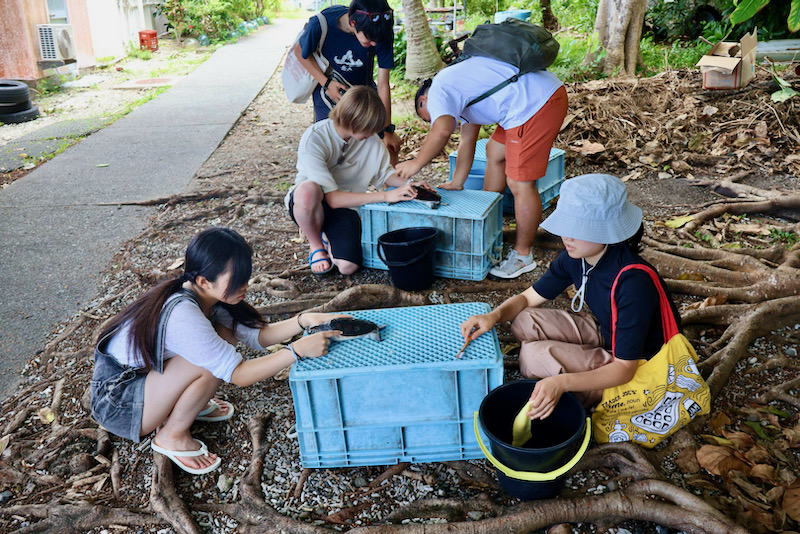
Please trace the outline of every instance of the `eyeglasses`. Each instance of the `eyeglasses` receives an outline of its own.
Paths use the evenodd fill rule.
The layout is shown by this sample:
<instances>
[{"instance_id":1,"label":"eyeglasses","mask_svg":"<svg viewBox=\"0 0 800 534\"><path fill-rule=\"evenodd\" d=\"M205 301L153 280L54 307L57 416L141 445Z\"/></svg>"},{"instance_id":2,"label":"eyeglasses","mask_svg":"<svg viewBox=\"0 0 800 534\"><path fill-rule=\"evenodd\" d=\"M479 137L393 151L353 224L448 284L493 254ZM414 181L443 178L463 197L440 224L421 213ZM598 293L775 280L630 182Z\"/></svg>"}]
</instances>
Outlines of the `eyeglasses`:
<instances>
[{"instance_id":1,"label":"eyeglasses","mask_svg":"<svg viewBox=\"0 0 800 534\"><path fill-rule=\"evenodd\" d=\"M336 165L340 165L344 162L348 148L349 148L349 140L343 143L341 154L336 163Z\"/></svg>"},{"instance_id":2,"label":"eyeglasses","mask_svg":"<svg viewBox=\"0 0 800 534\"><path fill-rule=\"evenodd\" d=\"M362 10L356 10L355 12L362 15L366 15L372 22L378 22L382 16L386 21L391 20L393 12L393 10L391 10L380 12L370 12Z\"/></svg>"}]
</instances>

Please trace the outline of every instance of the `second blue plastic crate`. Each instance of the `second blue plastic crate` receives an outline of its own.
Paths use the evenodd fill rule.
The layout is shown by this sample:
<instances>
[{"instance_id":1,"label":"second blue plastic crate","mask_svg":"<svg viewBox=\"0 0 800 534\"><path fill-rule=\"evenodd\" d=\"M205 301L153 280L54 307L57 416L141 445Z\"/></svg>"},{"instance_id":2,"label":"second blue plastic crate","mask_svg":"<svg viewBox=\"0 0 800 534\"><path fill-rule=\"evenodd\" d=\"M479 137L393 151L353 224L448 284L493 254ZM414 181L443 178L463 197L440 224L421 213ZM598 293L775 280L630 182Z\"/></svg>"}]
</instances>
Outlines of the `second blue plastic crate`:
<instances>
[{"instance_id":1,"label":"second blue plastic crate","mask_svg":"<svg viewBox=\"0 0 800 534\"><path fill-rule=\"evenodd\" d=\"M469 280L484 280L491 267L491 258L498 258L502 251L502 218L501 195L493 192L471 190L451 191L438 189L443 201L438 209L432 209L417 201L400 202L395 204L381 203L366 204L360 208L362 227L361 240L364 266L384 270L389 269L378 255L378 238L388 232L404 228L421 227L434 227L440 230L435 245L434 275L442 277Z\"/></svg>"},{"instance_id":2,"label":"second blue plastic crate","mask_svg":"<svg viewBox=\"0 0 800 534\"><path fill-rule=\"evenodd\" d=\"M332 343L328 354L322 357L302 359L291 368L289 380L295 410L297 435L302 465L308 468L319 468L394 464L401 462L432 462L482 458L482 454L473 431L473 415L489 392L503 383L503 359L495 329L472 341L461 357L456 357L464 341L458 327L468 316L487 313L491 309L486 303L454 304L354 311L345 313L383 325L381 341L363 338Z\"/></svg>"},{"instance_id":3,"label":"second blue plastic crate","mask_svg":"<svg viewBox=\"0 0 800 534\"><path fill-rule=\"evenodd\" d=\"M564 151L557 148L551 148L547 170L545 175L537 180L537 185L542 201L543 209L547 208L552 200L559 195L560 187L564 180ZM477 142L473 163L464 186L465 189L482 190L486 165L486 149L487 139L482 139ZM506 188L503 201L503 211L507 213L513 213L513 196L510 190ZM451 181L455 170L457 159L457 152L452 152L449 157L449 177Z\"/></svg>"}]
</instances>

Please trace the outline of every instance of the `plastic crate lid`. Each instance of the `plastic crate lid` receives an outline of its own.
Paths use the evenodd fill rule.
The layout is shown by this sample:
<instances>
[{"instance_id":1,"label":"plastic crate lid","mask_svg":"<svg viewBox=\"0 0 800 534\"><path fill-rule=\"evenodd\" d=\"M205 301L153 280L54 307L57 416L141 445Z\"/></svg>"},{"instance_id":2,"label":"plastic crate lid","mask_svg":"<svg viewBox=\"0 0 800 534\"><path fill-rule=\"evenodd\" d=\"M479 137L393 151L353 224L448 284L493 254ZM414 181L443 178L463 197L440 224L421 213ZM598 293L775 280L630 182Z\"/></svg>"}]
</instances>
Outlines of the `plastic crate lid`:
<instances>
[{"instance_id":1,"label":"plastic crate lid","mask_svg":"<svg viewBox=\"0 0 800 534\"><path fill-rule=\"evenodd\" d=\"M498 339L494 328L471 343L460 359L455 358L464 343L459 329L460 325L468 316L490 312L490 308L485 302L464 303L353 311L344 313L385 326L381 331L382 341L365 338L333 342L327 355L317 358L303 359L293 365L290 372L290 380L341 376L345 370L349 374L356 372L372 373L377 371L417 369L431 366L442 369L449 365L459 369L475 367L482 368L502 360Z\"/></svg>"},{"instance_id":2,"label":"plastic crate lid","mask_svg":"<svg viewBox=\"0 0 800 534\"><path fill-rule=\"evenodd\" d=\"M401 211L405 213L415 213L439 217L445 217L467 219L484 219L492 208L501 201L502 195L498 193L488 191L468 190L455 191L436 189L442 198L442 202L437 209L432 209L422 202L414 200L391 204L385 203L372 203L362 206L360 210L371 211Z\"/></svg>"}]
</instances>

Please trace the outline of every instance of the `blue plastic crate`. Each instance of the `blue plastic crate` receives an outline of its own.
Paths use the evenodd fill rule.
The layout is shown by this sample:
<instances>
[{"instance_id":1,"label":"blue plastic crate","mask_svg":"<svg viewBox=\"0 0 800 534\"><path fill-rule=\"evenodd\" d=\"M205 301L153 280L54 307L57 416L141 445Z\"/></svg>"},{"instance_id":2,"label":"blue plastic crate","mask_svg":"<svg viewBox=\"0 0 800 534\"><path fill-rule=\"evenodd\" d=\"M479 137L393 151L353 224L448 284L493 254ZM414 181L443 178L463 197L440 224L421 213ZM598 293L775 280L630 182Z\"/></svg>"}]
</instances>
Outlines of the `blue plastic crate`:
<instances>
[{"instance_id":1,"label":"blue plastic crate","mask_svg":"<svg viewBox=\"0 0 800 534\"><path fill-rule=\"evenodd\" d=\"M547 208L552 200L559 195L560 187L564 180L564 160L565 152L557 148L551 148L547 170L545 175L537 180L537 185L542 201L543 209ZM473 164L464 185L464 189L482 190L486 163L486 149L487 139L482 139L477 142ZM503 212L508 213L514 213L513 196L510 189L506 188L503 201ZM452 180L457 160L457 151L449 154L449 179Z\"/></svg>"},{"instance_id":2,"label":"blue plastic crate","mask_svg":"<svg viewBox=\"0 0 800 534\"><path fill-rule=\"evenodd\" d=\"M469 280L483 280L492 266L489 258L498 258L502 251L502 220L501 195L493 192L466 190L459 191L437 190L442 195L442 202L438 209L431 209L419 201L400 202L395 204L377 203L364 205L360 209L362 228L361 238L364 266L384 270L388 269L378 255L378 238L388 232L398 229L416 227L434 227L440 230L435 243L436 256L434 263L434 274L441 277Z\"/></svg>"},{"instance_id":3,"label":"blue plastic crate","mask_svg":"<svg viewBox=\"0 0 800 534\"><path fill-rule=\"evenodd\" d=\"M460 359L455 358L464 342L458 327L468 316L490 312L490 307L484 303L455 304L353 311L345 313L383 325L381 342L365 338L332 343L329 353L324 357L301 360L292 367L289 378L296 418L296 427L302 465L307 468L320 468L393 464L401 462L432 462L482 458L482 454L473 433L473 414L489 391L503 384L503 359L494 329L471 343Z\"/></svg>"}]
</instances>

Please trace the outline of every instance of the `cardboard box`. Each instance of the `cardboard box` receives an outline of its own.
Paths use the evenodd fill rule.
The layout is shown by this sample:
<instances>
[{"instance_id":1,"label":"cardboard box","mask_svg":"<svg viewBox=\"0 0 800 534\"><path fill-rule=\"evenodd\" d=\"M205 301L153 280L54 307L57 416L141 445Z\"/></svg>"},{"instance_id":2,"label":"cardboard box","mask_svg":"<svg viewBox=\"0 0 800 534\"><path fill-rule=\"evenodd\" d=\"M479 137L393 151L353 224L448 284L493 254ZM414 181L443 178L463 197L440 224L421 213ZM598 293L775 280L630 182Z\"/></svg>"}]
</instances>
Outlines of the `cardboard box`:
<instances>
[{"instance_id":1,"label":"cardboard box","mask_svg":"<svg viewBox=\"0 0 800 534\"><path fill-rule=\"evenodd\" d=\"M744 87L754 76L754 70L756 58L757 42L756 29L750 34L744 36L738 43L721 41L715 44L708 53L701 58L696 65L700 68L703 75L703 89L734 89Z\"/></svg>"}]
</instances>

